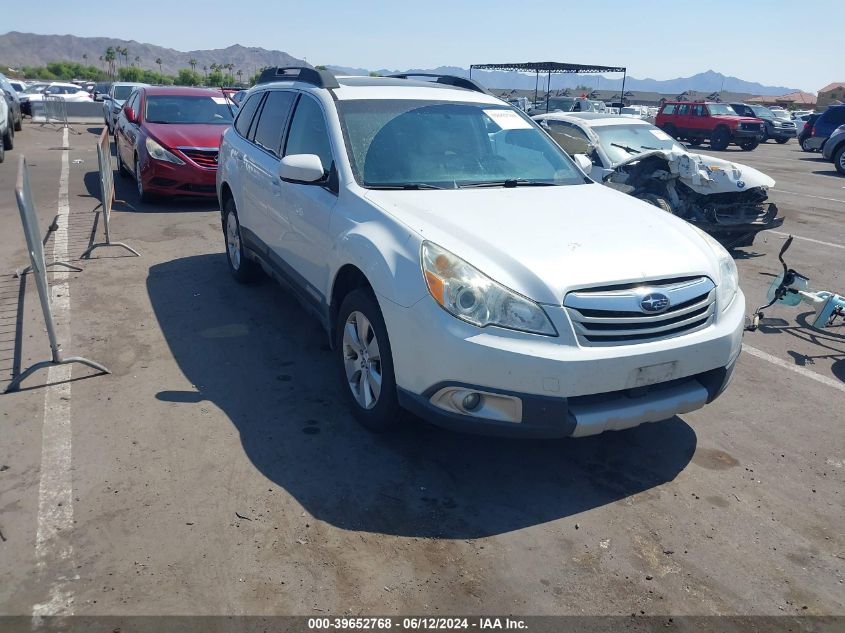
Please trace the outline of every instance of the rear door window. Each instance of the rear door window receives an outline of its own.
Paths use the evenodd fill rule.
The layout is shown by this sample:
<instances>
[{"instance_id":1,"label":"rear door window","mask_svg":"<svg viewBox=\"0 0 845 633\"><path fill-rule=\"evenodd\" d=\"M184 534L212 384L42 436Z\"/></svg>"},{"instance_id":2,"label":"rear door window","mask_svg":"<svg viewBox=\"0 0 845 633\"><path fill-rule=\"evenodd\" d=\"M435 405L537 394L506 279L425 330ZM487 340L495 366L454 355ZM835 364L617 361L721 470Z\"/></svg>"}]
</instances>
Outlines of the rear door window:
<instances>
[{"instance_id":1,"label":"rear door window","mask_svg":"<svg viewBox=\"0 0 845 633\"><path fill-rule=\"evenodd\" d=\"M280 148L282 137L288 117L296 95L289 91L273 91L268 94L264 102L254 133L254 142L271 153L278 156Z\"/></svg>"},{"instance_id":2,"label":"rear door window","mask_svg":"<svg viewBox=\"0 0 845 633\"><path fill-rule=\"evenodd\" d=\"M260 103L263 93L259 93L251 96L242 106L235 122L235 128L240 135L244 137L248 136L249 129L256 111Z\"/></svg>"},{"instance_id":3,"label":"rear door window","mask_svg":"<svg viewBox=\"0 0 845 633\"><path fill-rule=\"evenodd\" d=\"M683 104L678 107L678 110L677 114L680 115L684 116L689 115L690 110L690 106L687 104Z\"/></svg>"}]
</instances>

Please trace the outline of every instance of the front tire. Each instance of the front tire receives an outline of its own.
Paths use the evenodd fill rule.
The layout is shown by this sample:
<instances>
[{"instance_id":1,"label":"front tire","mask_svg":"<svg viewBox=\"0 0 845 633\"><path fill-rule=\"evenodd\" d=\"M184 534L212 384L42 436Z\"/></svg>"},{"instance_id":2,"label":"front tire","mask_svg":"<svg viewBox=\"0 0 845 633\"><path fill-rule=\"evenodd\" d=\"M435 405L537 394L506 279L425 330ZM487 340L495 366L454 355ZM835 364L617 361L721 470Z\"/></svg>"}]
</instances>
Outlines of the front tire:
<instances>
[{"instance_id":1,"label":"front tire","mask_svg":"<svg viewBox=\"0 0 845 633\"><path fill-rule=\"evenodd\" d=\"M135 157L135 164L134 173L138 195L138 198L141 203L149 203L152 199L152 195L145 189L141 175L140 162L137 155Z\"/></svg>"},{"instance_id":2,"label":"front tire","mask_svg":"<svg viewBox=\"0 0 845 633\"><path fill-rule=\"evenodd\" d=\"M2 136L0 136L0 163L4 162L5 158L5 145Z\"/></svg>"},{"instance_id":3,"label":"front tire","mask_svg":"<svg viewBox=\"0 0 845 633\"><path fill-rule=\"evenodd\" d=\"M670 123L666 123L668 124L664 124L662 128L665 133L674 138L677 138L677 134L678 134L676 126Z\"/></svg>"},{"instance_id":4,"label":"front tire","mask_svg":"<svg viewBox=\"0 0 845 633\"><path fill-rule=\"evenodd\" d=\"M712 133L710 140L710 145L711 149L719 151L725 150L729 145L731 138L730 131L724 127L717 127Z\"/></svg>"},{"instance_id":5,"label":"front tire","mask_svg":"<svg viewBox=\"0 0 845 633\"><path fill-rule=\"evenodd\" d=\"M7 122L7 126L6 131L3 137L5 149L10 150L14 148L14 126L11 118L9 118Z\"/></svg>"},{"instance_id":6,"label":"front tire","mask_svg":"<svg viewBox=\"0 0 845 633\"><path fill-rule=\"evenodd\" d=\"M335 336L335 351L342 383L341 390L356 420L371 431L386 431L399 426L400 416L390 342L380 309L372 291L360 288L349 293L342 302L338 315Z\"/></svg>"},{"instance_id":7,"label":"front tire","mask_svg":"<svg viewBox=\"0 0 845 633\"><path fill-rule=\"evenodd\" d=\"M760 142L756 138L754 139L748 139L744 140L739 143L740 148L744 151L752 151L757 148Z\"/></svg>"},{"instance_id":8,"label":"front tire","mask_svg":"<svg viewBox=\"0 0 845 633\"><path fill-rule=\"evenodd\" d=\"M240 227L235 204L233 198L228 198L224 206L224 212L223 225L227 259L230 272L237 282L244 284L249 283L257 277L258 271L258 265L246 256L244 251Z\"/></svg>"},{"instance_id":9,"label":"front tire","mask_svg":"<svg viewBox=\"0 0 845 633\"><path fill-rule=\"evenodd\" d=\"M789 138L779 138L775 139L778 144L784 144L788 142Z\"/></svg>"},{"instance_id":10,"label":"front tire","mask_svg":"<svg viewBox=\"0 0 845 633\"><path fill-rule=\"evenodd\" d=\"M17 121L14 125L14 130L20 132L18 131L22 131L22 121L23 115L22 112Z\"/></svg>"},{"instance_id":11,"label":"front tire","mask_svg":"<svg viewBox=\"0 0 845 633\"><path fill-rule=\"evenodd\" d=\"M762 136L759 141L761 143L765 143L770 137L769 133L768 128L764 126L762 133Z\"/></svg>"},{"instance_id":12,"label":"front tire","mask_svg":"<svg viewBox=\"0 0 845 633\"><path fill-rule=\"evenodd\" d=\"M672 215L674 212L670 203L667 198L654 194L645 194L640 197L640 199Z\"/></svg>"}]
</instances>

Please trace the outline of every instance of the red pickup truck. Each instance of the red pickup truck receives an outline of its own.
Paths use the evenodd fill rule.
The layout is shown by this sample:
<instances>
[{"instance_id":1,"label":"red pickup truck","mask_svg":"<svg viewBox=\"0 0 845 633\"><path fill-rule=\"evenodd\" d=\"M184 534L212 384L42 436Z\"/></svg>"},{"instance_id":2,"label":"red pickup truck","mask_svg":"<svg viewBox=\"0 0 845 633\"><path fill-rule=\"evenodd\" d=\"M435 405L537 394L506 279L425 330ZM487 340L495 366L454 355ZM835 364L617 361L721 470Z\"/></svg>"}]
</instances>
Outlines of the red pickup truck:
<instances>
[{"instance_id":1,"label":"red pickup truck","mask_svg":"<svg viewBox=\"0 0 845 633\"><path fill-rule=\"evenodd\" d=\"M732 142L745 151L751 151L757 147L763 135L764 123L761 119L740 116L727 104L711 102L666 102L661 108L655 119L655 125L677 139L686 140L693 146L699 145L703 140L709 140L710 147L715 150L724 150Z\"/></svg>"}]
</instances>

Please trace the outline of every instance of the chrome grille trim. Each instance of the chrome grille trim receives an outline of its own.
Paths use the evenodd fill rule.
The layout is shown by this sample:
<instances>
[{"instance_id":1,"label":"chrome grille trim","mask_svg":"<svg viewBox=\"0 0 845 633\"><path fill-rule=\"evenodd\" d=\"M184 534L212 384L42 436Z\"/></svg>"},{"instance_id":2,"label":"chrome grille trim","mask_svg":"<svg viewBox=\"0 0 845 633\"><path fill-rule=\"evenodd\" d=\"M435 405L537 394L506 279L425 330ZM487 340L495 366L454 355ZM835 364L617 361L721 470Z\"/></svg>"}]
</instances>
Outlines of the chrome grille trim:
<instances>
[{"instance_id":1,"label":"chrome grille trim","mask_svg":"<svg viewBox=\"0 0 845 633\"><path fill-rule=\"evenodd\" d=\"M624 286L617 288L586 289L571 292L566 295L564 305L580 344L586 346L618 345L633 344L678 336L702 329L710 325L715 317L715 285L707 276L673 282L647 282L637 287ZM659 292L669 297L670 305L664 312L656 314L644 313L639 305L642 298L654 292Z\"/></svg>"}]
</instances>

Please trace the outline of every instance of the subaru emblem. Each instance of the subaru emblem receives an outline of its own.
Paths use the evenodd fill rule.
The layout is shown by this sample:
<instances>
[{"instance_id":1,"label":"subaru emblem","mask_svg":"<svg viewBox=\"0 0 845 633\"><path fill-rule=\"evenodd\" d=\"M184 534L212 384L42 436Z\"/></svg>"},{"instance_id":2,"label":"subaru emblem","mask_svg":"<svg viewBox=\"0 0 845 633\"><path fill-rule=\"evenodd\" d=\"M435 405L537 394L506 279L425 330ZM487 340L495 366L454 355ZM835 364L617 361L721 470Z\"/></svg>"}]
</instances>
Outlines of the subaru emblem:
<instances>
[{"instance_id":1,"label":"subaru emblem","mask_svg":"<svg viewBox=\"0 0 845 633\"><path fill-rule=\"evenodd\" d=\"M654 313L662 312L668 308L670 304L669 298L665 295L661 293L650 293L641 299L640 305L643 312Z\"/></svg>"}]
</instances>

